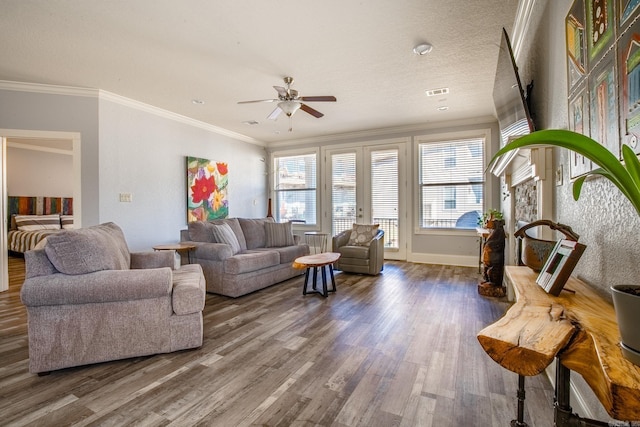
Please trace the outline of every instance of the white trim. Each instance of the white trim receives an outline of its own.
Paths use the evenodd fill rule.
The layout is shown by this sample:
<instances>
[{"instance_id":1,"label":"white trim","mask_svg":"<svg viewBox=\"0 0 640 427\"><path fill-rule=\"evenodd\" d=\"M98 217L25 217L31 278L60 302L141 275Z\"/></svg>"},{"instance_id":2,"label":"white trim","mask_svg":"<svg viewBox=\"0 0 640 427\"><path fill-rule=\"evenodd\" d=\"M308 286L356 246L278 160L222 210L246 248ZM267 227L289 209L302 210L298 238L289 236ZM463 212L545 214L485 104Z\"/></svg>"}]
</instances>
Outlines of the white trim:
<instances>
[{"instance_id":1,"label":"white trim","mask_svg":"<svg viewBox=\"0 0 640 427\"><path fill-rule=\"evenodd\" d=\"M520 0L518 6L513 28L513 33L511 39L515 59L517 63L527 34L529 30L529 25L531 21L531 16L537 0Z\"/></svg>"},{"instance_id":2,"label":"white trim","mask_svg":"<svg viewBox=\"0 0 640 427\"><path fill-rule=\"evenodd\" d=\"M33 83L8 81L4 80L0 80L0 90L8 90L25 92L49 94L59 95L93 97L96 98L99 96L99 90L92 88L84 88L67 86Z\"/></svg>"},{"instance_id":3,"label":"white trim","mask_svg":"<svg viewBox=\"0 0 640 427\"><path fill-rule=\"evenodd\" d=\"M131 108L146 112L164 118L172 120L209 131L248 143L261 146L266 146L265 142L257 140L251 137L241 134L207 123L191 118L157 107L109 92L100 90L100 99L112 102Z\"/></svg>"},{"instance_id":4,"label":"white trim","mask_svg":"<svg viewBox=\"0 0 640 427\"><path fill-rule=\"evenodd\" d=\"M58 154L73 156L73 150L68 150L48 147L36 145L32 145L16 142L7 142L7 147L11 148L28 150Z\"/></svg>"},{"instance_id":5,"label":"white trim","mask_svg":"<svg viewBox=\"0 0 640 427\"><path fill-rule=\"evenodd\" d=\"M6 138L0 133L0 196L0 215L2 215L2 219L0 223L0 293L9 290L8 267L8 246L7 235L9 227L7 223L7 209L6 202L7 198L6 171Z\"/></svg>"},{"instance_id":6,"label":"white trim","mask_svg":"<svg viewBox=\"0 0 640 427\"><path fill-rule=\"evenodd\" d=\"M241 141L260 146L266 146L266 143L245 135L224 129L217 126L194 119L154 106L103 90L90 88L83 88L64 86L33 83L19 82L0 80L0 90L7 90L60 95L92 97L102 100L113 102L124 106L146 112L164 118L172 120L209 131Z\"/></svg>"},{"instance_id":7,"label":"white trim","mask_svg":"<svg viewBox=\"0 0 640 427\"><path fill-rule=\"evenodd\" d=\"M407 261L412 262L430 264L447 265L467 267L473 267L477 268L478 264L478 259L477 255L472 256L470 255L461 255L425 253L409 253Z\"/></svg>"}]
</instances>

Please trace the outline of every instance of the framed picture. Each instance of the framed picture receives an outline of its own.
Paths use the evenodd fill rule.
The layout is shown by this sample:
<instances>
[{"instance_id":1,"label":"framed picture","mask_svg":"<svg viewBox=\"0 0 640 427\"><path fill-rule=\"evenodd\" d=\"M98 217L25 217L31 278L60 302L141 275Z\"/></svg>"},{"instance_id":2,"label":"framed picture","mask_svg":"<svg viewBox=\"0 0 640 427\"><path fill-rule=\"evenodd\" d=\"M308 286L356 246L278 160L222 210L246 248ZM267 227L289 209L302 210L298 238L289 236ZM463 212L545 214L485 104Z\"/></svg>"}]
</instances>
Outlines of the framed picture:
<instances>
[{"instance_id":1,"label":"framed picture","mask_svg":"<svg viewBox=\"0 0 640 427\"><path fill-rule=\"evenodd\" d=\"M587 75L586 48L585 17L585 6L584 1L575 1L570 10L565 20L566 30L567 69L569 92L572 92L573 88Z\"/></svg>"},{"instance_id":2,"label":"framed picture","mask_svg":"<svg viewBox=\"0 0 640 427\"><path fill-rule=\"evenodd\" d=\"M617 84L615 56L613 52L609 52L592 72L589 77L589 87L590 137L599 142L610 151L618 158L620 158L620 145L619 126L618 103L618 88Z\"/></svg>"},{"instance_id":3,"label":"framed picture","mask_svg":"<svg viewBox=\"0 0 640 427\"><path fill-rule=\"evenodd\" d=\"M187 169L187 222L213 220L227 217L229 208L227 196L228 180L228 165L224 162L218 162L206 159L191 157L186 157Z\"/></svg>"},{"instance_id":4,"label":"framed picture","mask_svg":"<svg viewBox=\"0 0 640 427\"><path fill-rule=\"evenodd\" d=\"M586 246L575 241L562 239L558 241L549 255L536 281L546 292L557 297L562 290L571 273L585 250Z\"/></svg>"}]
</instances>

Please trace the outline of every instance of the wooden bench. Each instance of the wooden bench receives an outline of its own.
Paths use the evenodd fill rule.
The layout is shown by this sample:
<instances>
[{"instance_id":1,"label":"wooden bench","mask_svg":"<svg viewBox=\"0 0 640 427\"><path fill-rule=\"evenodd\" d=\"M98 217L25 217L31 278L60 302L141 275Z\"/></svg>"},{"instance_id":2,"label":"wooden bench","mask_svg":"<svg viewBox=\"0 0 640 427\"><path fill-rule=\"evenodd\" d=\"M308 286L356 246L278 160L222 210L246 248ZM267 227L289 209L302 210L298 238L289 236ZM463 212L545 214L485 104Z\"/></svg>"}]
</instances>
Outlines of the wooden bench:
<instances>
[{"instance_id":1,"label":"wooden bench","mask_svg":"<svg viewBox=\"0 0 640 427\"><path fill-rule=\"evenodd\" d=\"M506 266L505 271L505 282L515 290L516 302L500 320L488 326L478 333L478 340L488 355L503 367L520 375L524 387L524 377L539 374L556 359L556 421L557 426L568 425L577 420L588 425L609 425L595 420L583 419L572 413L569 404L569 374L571 370L581 374L612 418L629 421L640 420L640 368L624 358L619 345L619 334L613 305L583 282L572 277L568 281L563 292L557 297L547 294L535 281L538 275L527 267Z\"/></svg>"}]
</instances>

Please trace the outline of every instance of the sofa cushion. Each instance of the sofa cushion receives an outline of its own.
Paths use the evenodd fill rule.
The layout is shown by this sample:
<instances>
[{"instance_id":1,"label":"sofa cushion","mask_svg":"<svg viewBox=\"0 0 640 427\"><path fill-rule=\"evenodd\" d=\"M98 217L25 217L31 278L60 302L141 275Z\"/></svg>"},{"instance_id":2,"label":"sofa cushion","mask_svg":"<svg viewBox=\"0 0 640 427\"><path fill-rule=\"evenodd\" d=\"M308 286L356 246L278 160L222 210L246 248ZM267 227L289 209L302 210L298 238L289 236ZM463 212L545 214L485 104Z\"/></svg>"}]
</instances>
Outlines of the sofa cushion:
<instances>
[{"instance_id":1,"label":"sofa cushion","mask_svg":"<svg viewBox=\"0 0 640 427\"><path fill-rule=\"evenodd\" d=\"M367 225L369 224L353 224L353 226L349 240L348 245L351 246L369 246L372 240L376 235L378 231L379 224Z\"/></svg>"},{"instance_id":2,"label":"sofa cushion","mask_svg":"<svg viewBox=\"0 0 640 427\"><path fill-rule=\"evenodd\" d=\"M279 265L280 261L279 254L277 251L253 251L249 252L238 254L224 261L224 273L237 275L238 274L256 271L261 269Z\"/></svg>"},{"instance_id":3,"label":"sofa cushion","mask_svg":"<svg viewBox=\"0 0 640 427\"><path fill-rule=\"evenodd\" d=\"M188 223L188 228L189 236L192 241L198 242L202 242L215 243L215 239L213 233L213 226L210 222L202 221L196 221Z\"/></svg>"},{"instance_id":4,"label":"sofa cushion","mask_svg":"<svg viewBox=\"0 0 640 427\"><path fill-rule=\"evenodd\" d=\"M178 315L182 315L196 313L203 310L205 305L205 280L203 275L201 266L198 264L183 265L179 270L174 271L172 277L173 285L172 300L173 312Z\"/></svg>"},{"instance_id":5,"label":"sofa cushion","mask_svg":"<svg viewBox=\"0 0 640 427\"><path fill-rule=\"evenodd\" d=\"M296 245L281 247L266 248L260 249L256 249L256 251L273 251L278 252L280 259L280 264L288 264L292 263L295 259L302 256L309 255L309 246L305 244L300 245Z\"/></svg>"},{"instance_id":6,"label":"sofa cushion","mask_svg":"<svg viewBox=\"0 0 640 427\"><path fill-rule=\"evenodd\" d=\"M221 219L209 221L195 221L188 224L188 233L191 241L201 242L216 243L217 242L213 234L213 225L228 224L231 229L234 233L240 246L240 251L246 250L247 246L243 232L243 230L240 225L237 218L227 218L225 219Z\"/></svg>"},{"instance_id":7,"label":"sofa cushion","mask_svg":"<svg viewBox=\"0 0 640 427\"><path fill-rule=\"evenodd\" d=\"M343 246L338 249L338 251L341 255L341 259L348 258L362 259L369 260L369 247L365 246Z\"/></svg>"},{"instance_id":8,"label":"sofa cushion","mask_svg":"<svg viewBox=\"0 0 640 427\"><path fill-rule=\"evenodd\" d=\"M70 275L85 274L102 270L124 270L130 268L130 257L128 247L121 229L115 223L106 223L101 225L75 230L67 230L48 236L44 250L52 264L59 272Z\"/></svg>"},{"instance_id":9,"label":"sofa cushion","mask_svg":"<svg viewBox=\"0 0 640 427\"><path fill-rule=\"evenodd\" d=\"M265 222L273 222L272 218L251 219L237 218L242 229L246 243L246 249L250 250L253 249L266 247L266 237Z\"/></svg>"},{"instance_id":10,"label":"sofa cushion","mask_svg":"<svg viewBox=\"0 0 640 427\"><path fill-rule=\"evenodd\" d=\"M227 222L220 224L213 224L212 229L213 235L217 243L223 243L231 246L233 254L237 254L241 250L240 245L236 236Z\"/></svg>"},{"instance_id":11,"label":"sofa cushion","mask_svg":"<svg viewBox=\"0 0 640 427\"><path fill-rule=\"evenodd\" d=\"M268 222L264 223L266 238L266 242L265 247L280 247L291 246L295 244L293 234L291 222L282 223Z\"/></svg>"}]
</instances>

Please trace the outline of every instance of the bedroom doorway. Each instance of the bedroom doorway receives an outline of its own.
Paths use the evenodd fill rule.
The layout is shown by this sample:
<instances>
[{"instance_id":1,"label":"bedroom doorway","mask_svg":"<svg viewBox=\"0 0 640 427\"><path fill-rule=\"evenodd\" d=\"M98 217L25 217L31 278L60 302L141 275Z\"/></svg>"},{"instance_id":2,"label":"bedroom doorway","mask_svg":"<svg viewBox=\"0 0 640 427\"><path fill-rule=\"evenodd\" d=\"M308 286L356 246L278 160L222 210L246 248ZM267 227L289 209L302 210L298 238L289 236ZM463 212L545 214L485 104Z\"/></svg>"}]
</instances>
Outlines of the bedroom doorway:
<instances>
[{"instance_id":1,"label":"bedroom doorway","mask_svg":"<svg viewBox=\"0 0 640 427\"><path fill-rule=\"evenodd\" d=\"M72 196L74 200L74 222L77 227L81 227L81 176L80 133L74 132L38 131L7 129L0 129L0 139L2 145L0 151L0 190L2 194L0 198L0 213L2 217L0 224L0 269L0 292L8 290L9 283L7 234L9 229L7 200L10 192L7 171L10 160L9 155L10 151L17 147L26 150L31 150L39 155L50 153L72 156ZM27 169L24 173L25 178L30 177ZM35 194L25 194L29 196L36 196ZM37 194L37 196L49 196Z\"/></svg>"}]
</instances>

